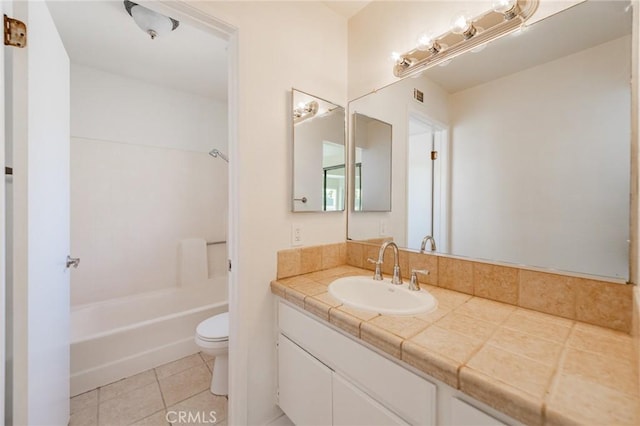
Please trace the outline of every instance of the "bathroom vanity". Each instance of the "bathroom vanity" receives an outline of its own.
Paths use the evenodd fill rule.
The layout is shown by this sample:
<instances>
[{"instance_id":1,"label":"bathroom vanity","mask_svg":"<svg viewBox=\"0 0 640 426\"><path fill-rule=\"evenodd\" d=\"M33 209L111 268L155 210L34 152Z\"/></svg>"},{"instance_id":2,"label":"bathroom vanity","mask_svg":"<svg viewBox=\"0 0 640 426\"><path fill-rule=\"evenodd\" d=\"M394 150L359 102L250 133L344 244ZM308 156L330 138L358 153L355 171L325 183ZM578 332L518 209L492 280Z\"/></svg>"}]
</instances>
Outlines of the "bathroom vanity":
<instances>
[{"instance_id":1,"label":"bathroom vanity","mask_svg":"<svg viewBox=\"0 0 640 426\"><path fill-rule=\"evenodd\" d=\"M295 424L371 425L380 424L453 425L487 425L638 424L640 403L635 350L632 337L625 333L429 285L421 285L438 300L438 309L432 312L410 316L381 315L347 307L327 293L328 285L340 277L360 275L369 277L370 271L347 265L279 279L271 282L271 291L276 297L278 321L278 404Z\"/></svg>"},{"instance_id":2,"label":"bathroom vanity","mask_svg":"<svg viewBox=\"0 0 640 426\"><path fill-rule=\"evenodd\" d=\"M355 341L338 330L320 322L282 299L278 304L278 322L279 326L278 345L278 404L295 424L346 425L499 425L520 423L493 410L476 400L432 378L426 378L409 368L397 364L374 349Z\"/></svg>"}]
</instances>

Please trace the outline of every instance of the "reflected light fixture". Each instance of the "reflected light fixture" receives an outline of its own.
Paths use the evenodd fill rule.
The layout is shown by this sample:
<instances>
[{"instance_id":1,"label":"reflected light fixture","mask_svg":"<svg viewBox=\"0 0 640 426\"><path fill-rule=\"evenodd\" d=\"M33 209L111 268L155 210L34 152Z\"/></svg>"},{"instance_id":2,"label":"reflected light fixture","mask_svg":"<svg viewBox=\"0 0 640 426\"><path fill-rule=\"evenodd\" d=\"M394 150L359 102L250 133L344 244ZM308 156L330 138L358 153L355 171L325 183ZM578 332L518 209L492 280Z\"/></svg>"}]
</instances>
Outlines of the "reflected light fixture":
<instances>
[{"instance_id":1,"label":"reflected light fixture","mask_svg":"<svg viewBox=\"0 0 640 426\"><path fill-rule=\"evenodd\" d=\"M319 109L319 105L317 101L313 100L306 103L302 102L300 103L294 108L293 113L294 122L299 122L312 117L316 115Z\"/></svg>"},{"instance_id":2,"label":"reflected light fixture","mask_svg":"<svg viewBox=\"0 0 640 426\"><path fill-rule=\"evenodd\" d=\"M469 17L468 13L464 12L459 12L452 18L451 23L451 30L454 34L458 34L463 36L465 40L470 38L474 36L477 32L477 28L474 26L472 21Z\"/></svg>"},{"instance_id":3,"label":"reflected light fixture","mask_svg":"<svg viewBox=\"0 0 640 426\"><path fill-rule=\"evenodd\" d=\"M165 35L176 29L179 25L179 21L161 14L128 0L124 0L125 9L139 27L153 39L159 36Z\"/></svg>"},{"instance_id":4,"label":"reflected light fixture","mask_svg":"<svg viewBox=\"0 0 640 426\"><path fill-rule=\"evenodd\" d=\"M494 0L491 8L476 16L471 16L466 12L459 12L452 18L448 32L436 36L428 32L420 34L416 41L415 47L407 52L393 54L394 65L393 72L396 77L403 77L421 72L429 67L440 64L444 66L454 58L468 51L478 52L485 48L487 44L496 39L519 30L533 14L536 10L540 0Z\"/></svg>"}]
</instances>

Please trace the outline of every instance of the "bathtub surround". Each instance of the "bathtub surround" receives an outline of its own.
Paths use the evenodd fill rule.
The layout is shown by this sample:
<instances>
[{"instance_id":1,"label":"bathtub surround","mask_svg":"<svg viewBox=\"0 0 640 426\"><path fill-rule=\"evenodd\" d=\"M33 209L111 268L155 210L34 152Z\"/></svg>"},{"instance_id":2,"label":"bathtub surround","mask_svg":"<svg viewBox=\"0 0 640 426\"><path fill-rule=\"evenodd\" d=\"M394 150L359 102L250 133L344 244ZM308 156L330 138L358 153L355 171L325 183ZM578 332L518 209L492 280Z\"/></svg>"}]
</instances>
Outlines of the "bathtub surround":
<instances>
[{"instance_id":1,"label":"bathtub surround","mask_svg":"<svg viewBox=\"0 0 640 426\"><path fill-rule=\"evenodd\" d=\"M482 402L525 424L539 425L582 424L637 424L639 420L640 395L634 339L628 334L567 319L426 284L421 285L436 297L439 303L438 309L431 313L402 317L374 314L345 307L327 293L327 285L338 277L368 274L368 270L344 265L339 267L276 280L271 283L272 293L360 340L429 376Z\"/></svg>"},{"instance_id":2,"label":"bathtub surround","mask_svg":"<svg viewBox=\"0 0 640 426\"><path fill-rule=\"evenodd\" d=\"M227 398L211 395L208 389L214 359L204 354L197 353L89 391L70 399L71 413L70 426L118 425L122 424L149 425L157 426L170 424L167 420L171 420L178 424L177 419L178 412L183 412L209 420L213 424L210 412L215 411L215 424L223 426L227 425Z\"/></svg>"},{"instance_id":3,"label":"bathtub surround","mask_svg":"<svg viewBox=\"0 0 640 426\"><path fill-rule=\"evenodd\" d=\"M178 254L178 286L184 287L192 285L196 285L206 281L209 275L208 270L207 245L206 241L202 239L193 238L179 241Z\"/></svg>"},{"instance_id":4,"label":"bathtub surround","mask_svg":"<svg viewBox=\"0 0 640 426\"><path fill-rule=\"evenodd\" d=\"M74 64L71 69L72 140L71 145L71 250L82 258L82 267L72 274L71 290L72 306L96 302L174 287L178 284L179 249L181 240L192 238L214 241L226 240L227 165L213 161L206 153L214 146L225 150L227 143L227 118L226 103L197 95ZM226 275L226 247L207 247L209 276Z\"/></svg>"}]
</instances>

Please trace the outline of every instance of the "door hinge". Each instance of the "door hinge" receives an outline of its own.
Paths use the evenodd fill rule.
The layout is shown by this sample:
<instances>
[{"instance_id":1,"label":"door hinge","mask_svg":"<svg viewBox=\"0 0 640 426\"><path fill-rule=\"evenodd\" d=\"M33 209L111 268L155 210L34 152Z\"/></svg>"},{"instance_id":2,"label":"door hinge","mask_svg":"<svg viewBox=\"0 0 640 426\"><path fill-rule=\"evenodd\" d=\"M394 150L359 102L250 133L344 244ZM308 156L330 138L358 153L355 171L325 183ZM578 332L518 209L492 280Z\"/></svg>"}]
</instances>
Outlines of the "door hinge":
<instances>
[{"instance_id":1,"label":"door hinge","mask_svg":"<svg viewBox=\"0 0 640 426\"><path fill-rule=\"evenodd\" d=\"M230 259L228 259L228 272L231 272L232 270L232 263Z\"/></svg>"},{"instance_id":2,"label":"door hinge","mask_svg":"<svg viewBox=\"0 0 640 426\"><path fill-rule=\"evenodd\" d=\"M4 44L10 46L21 48L26 47L27 43L27 28L25 23L19 20L8 17L5 13L4 18Z\"/></svg>"},{"instance_id":3,"label":"door hinge","mask_svg":"<svg viewBox=\"0 0 640 426\"><path fill-rule=\"evenodd\" d=\"M431 160L436 160L438 157L438 151L431 151Z\"/></svg>"}]
</instances>

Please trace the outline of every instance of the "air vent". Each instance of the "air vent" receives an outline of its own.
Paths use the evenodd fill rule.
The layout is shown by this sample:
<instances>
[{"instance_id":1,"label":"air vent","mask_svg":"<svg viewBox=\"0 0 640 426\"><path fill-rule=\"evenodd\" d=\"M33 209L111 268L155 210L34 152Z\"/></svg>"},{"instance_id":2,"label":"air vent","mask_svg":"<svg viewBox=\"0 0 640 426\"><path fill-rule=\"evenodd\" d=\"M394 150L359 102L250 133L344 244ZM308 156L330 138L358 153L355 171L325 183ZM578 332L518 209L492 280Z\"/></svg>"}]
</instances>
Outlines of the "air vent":
<instances>
[{"instance_id":1,"label":"air vent","mask_svg":"<svg viewBox=\"0 0 640 426\"><path fill-rule=\"evenodd\" d=\"M424 102L424 96L423 92L417 89L414 89L414 99L422 103Z\"/></svg>"}]
</instances>

